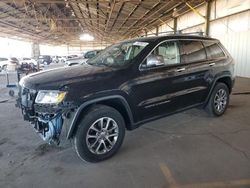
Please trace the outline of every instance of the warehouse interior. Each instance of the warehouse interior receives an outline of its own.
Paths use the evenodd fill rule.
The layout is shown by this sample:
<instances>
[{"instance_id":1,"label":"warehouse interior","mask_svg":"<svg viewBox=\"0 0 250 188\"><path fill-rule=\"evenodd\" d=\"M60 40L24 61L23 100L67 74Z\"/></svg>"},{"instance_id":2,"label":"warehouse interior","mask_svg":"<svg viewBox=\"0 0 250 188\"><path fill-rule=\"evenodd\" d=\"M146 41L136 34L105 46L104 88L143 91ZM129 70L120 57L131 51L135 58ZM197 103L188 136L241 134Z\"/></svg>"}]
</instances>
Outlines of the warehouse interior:
<instances>
[{"instance_id":1,"label":"warehouse interior","mask_svg":"<svg viewBox=\"0 0 250 188\"><path fill-rule=\"evenodd\" d=\"M38 137L23 118L19 108L15 108L16 98L16 92L12 83L18 83L17 71L1 70L0 76L0 187L121 187L159 187L179 188L250 187L250 86L250 0L134 0L0 0L0 58L15 58L22 62L26 57L38 62L41 56L51 56L51 63L36 64L38 71L50 70L70 66L66 62L74 56L81 58L90 51L103 50L114 44L124 41L138 38L157 37L172 35L195 35L218 39L231 55L235 62L234 68L235 84L231 94L228 109L223 116L216 118L210 117L201 108L195 108L147 123L134 131L126 131L126 135L123 145L117 154L108 160L94 164L81 161L73 150L73 142L69 142L65 148L47 144Z\"/></svg>"}]
</instances>

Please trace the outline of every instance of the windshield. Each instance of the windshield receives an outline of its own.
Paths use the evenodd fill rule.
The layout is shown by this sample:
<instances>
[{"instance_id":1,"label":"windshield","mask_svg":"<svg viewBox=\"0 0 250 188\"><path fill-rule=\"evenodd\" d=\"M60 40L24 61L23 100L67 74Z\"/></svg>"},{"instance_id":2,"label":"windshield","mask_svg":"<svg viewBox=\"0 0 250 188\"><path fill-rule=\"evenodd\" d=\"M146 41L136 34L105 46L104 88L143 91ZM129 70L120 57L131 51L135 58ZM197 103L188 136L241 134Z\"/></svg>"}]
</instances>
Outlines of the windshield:
<instances>
[{"instance_id":1,"label":"windshield","mask_svg":"<svg viewBox=\"0 0 250 188\"><path fill-rule=\"evenodd\" d=\"M121 67L127 64L137 56L148 44L147 42L129 41L131 42L125 42L113 45L112 46L107 48L101 52L96 56L91 59L90 59L86 62L91 65L102 65L114 67Z\"/></svg>"}]
</instances>

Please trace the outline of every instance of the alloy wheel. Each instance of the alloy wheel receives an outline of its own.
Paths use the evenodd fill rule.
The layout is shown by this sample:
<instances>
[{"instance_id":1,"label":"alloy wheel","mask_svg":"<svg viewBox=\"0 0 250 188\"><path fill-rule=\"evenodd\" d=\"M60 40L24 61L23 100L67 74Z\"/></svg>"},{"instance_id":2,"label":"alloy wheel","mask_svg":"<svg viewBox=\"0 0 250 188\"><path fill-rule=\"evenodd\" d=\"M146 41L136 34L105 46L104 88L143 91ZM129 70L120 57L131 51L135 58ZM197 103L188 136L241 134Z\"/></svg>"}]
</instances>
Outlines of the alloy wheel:
<instances>
[{"instance_id":1,"label":"alloy wheel","mask_svg":"<svg viewBox=\"0 0 250 188\"><path fill-rule=\"evenodd\" d=\"M117 140L119 133L119 129L117 124L114 119L113 119L109 117L104 117L97 119L90 127L87 132L86 139L87 146L88 148L92 153L100 155L100 154L104 154L110 151L114 146Z\"/></svg>"},{"instance_id":2,"label":"alloy wheel","mask_svg":"<svg viewBox=\"0 0 250 188\"><path fill-rule=\"evenodd\" d=\"M220 113L224 111L226 107L227 103L227 92L223 89L219 89L215 95L214 100L214 106L216 111Z\"/></svg>"}]
</instances>

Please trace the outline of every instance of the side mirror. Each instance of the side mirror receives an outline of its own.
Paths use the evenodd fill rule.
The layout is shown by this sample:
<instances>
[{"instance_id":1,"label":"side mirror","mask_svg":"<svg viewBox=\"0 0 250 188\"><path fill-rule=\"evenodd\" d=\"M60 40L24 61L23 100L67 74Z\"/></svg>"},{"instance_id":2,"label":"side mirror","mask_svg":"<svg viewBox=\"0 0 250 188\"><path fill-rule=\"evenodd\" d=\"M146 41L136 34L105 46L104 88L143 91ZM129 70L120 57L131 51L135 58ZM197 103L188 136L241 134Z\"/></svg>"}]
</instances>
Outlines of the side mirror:
<instances>
[{"instance_id":1,"label":"side mirror","mask_svg":"<svg viewBox=\"0 0 250 188\"><path fill-rule=\"evenodd\" d=\"M147 57L146 66L149 67L155 67L164 65L164 61L163 56L159 55L154 55L152 54Z\"/></svg>"}]
</instances>

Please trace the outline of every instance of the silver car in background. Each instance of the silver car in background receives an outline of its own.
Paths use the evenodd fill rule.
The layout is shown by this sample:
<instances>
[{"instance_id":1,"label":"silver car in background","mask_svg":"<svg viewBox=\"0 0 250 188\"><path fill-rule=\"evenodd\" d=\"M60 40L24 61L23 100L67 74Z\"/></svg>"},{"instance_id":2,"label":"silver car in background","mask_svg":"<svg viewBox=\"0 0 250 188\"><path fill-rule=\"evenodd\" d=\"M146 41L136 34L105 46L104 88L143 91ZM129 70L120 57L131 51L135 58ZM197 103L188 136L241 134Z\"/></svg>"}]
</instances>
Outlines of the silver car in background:
<instances>
[{"instance_id":1,"label":"silver car in background","mask_svg":"<svg viewBox=\"0 0 250 188\"><path fill-rule=\"evenodd\" d=\"M74 65L86 63L86 61L94 57L103 50L91 50L93 51L88 51L80 57L71 58L66 60L67 67L68 66L72 66Z\"/></svg>"}]
</instances>

